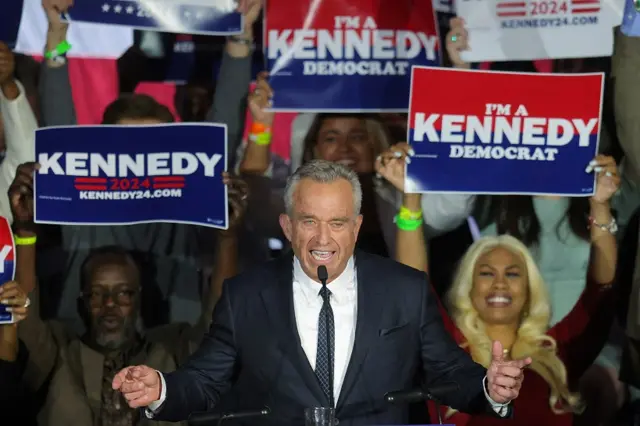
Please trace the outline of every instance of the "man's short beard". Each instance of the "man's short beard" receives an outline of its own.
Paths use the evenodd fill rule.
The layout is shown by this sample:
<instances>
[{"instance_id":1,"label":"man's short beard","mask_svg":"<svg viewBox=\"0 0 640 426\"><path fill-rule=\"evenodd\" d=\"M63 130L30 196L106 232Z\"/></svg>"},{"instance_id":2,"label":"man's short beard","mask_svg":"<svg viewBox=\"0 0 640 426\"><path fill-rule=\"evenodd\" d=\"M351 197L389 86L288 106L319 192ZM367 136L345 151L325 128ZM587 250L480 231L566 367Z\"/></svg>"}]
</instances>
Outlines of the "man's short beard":
<instances>
[{"instance_id":1,"label":"man's short beard","mask_svg":"<svg viewBox=\"0 0 640 426\"><path fill-rule=\"evenodd\" d=\"M94 325L94 332L93 334L95 343L100 347L109 350L116 350L124 346L132 340L136 333L135 318L131 317L125 317L122 328L119 333L105 333L100 331L99 327Z\"/></svg>"}]
</instances>

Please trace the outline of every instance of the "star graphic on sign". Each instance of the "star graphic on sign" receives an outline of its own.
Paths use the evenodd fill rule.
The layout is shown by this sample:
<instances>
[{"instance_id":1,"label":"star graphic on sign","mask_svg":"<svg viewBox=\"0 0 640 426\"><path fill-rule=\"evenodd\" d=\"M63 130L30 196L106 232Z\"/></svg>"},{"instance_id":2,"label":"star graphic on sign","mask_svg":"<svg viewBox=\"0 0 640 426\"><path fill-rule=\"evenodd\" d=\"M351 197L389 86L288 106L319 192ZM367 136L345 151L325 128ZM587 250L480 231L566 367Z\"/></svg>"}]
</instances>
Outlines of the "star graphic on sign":
<instances>
[{"instance_id":1,"label":"star graphic on sign","mask_svg":"<svg viewBox=\"0 0 640 426\"><path fill-rule=\"evenodd\" d=\"M185 18L189 19L190 17L191 19L191 15L192 15L190 11L189 10L185 10L184 13Z\"/></svg>"},{"instance_id":2,"label":"star graphic on sign","mask_svg":"<svg viewBox=\"0 0 640 426\"><path fill-rule=\"evenodd\" d=\"M132 6L128 6L126 9L127 14L133 14L135 12L135 8Z\"/></svg>"},{"instance_id":3,"label":"star graphic on sign","mask_svg":"<svg viewBox=\"0 0 640 426\"><path fill-rule=\"evenodd\" d=\"M120 14L122 10L122 6L118 5L117 5L115 6L114 7L114 12Z\"/></svg>"},{"instance_id":4,"label":"star graphic on sign","mask_svg":"<svg viewBox=\"0 0 640 426\"><path fill-rule=\"evenodd\" d=\"M110 5L105 3L102 7L102 11L105 13L109 11L110 9Z\"/></svg>"},{"instance_id":5,"label":"star graphic on sign","mask_svg":"<svg viewBox=\"0 0 640 426\"><path fill-rule=\"evenodd\" d=\"M205 19L205 13L203 11L199 10L196 14L196 19L200 20Z\"/></svg>"}]
</instances>

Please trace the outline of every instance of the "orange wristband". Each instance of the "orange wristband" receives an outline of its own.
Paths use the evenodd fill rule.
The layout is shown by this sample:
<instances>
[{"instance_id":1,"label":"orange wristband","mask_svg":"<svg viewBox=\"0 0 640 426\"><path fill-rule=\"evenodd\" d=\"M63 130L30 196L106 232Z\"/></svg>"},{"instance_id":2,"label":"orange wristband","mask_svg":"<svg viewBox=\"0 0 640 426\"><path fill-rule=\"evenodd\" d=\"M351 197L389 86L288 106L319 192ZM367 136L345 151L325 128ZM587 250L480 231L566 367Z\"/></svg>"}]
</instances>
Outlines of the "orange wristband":
<instances>
[{"instance_id":1,"label":"orange wristband","mask_svg":"<svg viewBox=\"0 0 640 426\"><path fill-rule=\"evenodd\" d=\"M250 129L249 133L254 134L259 134L266 133L271 131L271 129L263 124L258 122L253 122L250 128Z\"/></svg>"}]
</instances>

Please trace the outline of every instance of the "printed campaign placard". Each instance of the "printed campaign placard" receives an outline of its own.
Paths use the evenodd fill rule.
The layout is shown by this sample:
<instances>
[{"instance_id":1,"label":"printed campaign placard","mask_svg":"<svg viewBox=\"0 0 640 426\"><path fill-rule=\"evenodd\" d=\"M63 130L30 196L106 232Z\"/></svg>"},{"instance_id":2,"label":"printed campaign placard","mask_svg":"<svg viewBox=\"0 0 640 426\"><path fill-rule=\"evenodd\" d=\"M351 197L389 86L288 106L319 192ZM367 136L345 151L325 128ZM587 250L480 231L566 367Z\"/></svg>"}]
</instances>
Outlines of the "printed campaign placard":
<instances>
[{"instance_id":1,"label":"printed campaign placard","mask_svg":"<svg viewBox=\"0 0 640 426\"><path fill-rule=\"evenodd\" d=\"M239 34L243 32L244 17L236 11L237 5L236 0L103 0L99 1L89 0L76 0L73 6L64 17L66 21L74 21L126 26L134 28L179 33L213 35L224 35Z\"/></svg>"},{"instance_id":2,"label":"printed campaign placard","mask_svg":"<svg viewBox=\"0 0 640 426\"><path fill-rule=\"evenodd\" d=\"M0 216L0 286L7 282L15 279L15 247L12 230L8 220L4 217ZM7 312L7 306L0 303L0 324L14 323L13 315L11 312Z\"/></svg>"},{"instance_id":3,"label":"printed campaign placard","mask_svg":"<svg viewBox=\"0 0 640 426\"><path fill-rule=\"evenodd\" d=\"M183 223L227 229L228 223L227 187L223 184L222 173L227 169L227 130L225 125L209 124L171 124L139 126L83 126L43 128L36 131L36 158L40 165L34 184L34 214L36 223L87 225L120 225L155 222Z\"/></svg>"},{"instance_id":4,"label":"printed campaign placard","mask_svg":"<svg viewBox=\"0 0 640 426\"><path fill-rule=\"evenodd\" d=\"M456 13L464 19L469 35L469 50L462 53L462 58L468 62L570 58L611 56L613 43L613 27L620 24L625 0L457 0L456 5Z\"/></svg>"},{"instance_id":5,"label":"printed campaign placard","mask_svg":"<svg viewBox=\"0 0 640 426\"><path fill-rule=\"evenodd\" d=\"M407 112L411 65L440 65L439 41L432 1L421 2L368 0L302 0L294 2L287 0L267 0L264 27L264 51L271 84L274 91L273 109L277 111L352 112L366 111Z\"/></svg>"},{"instance_id":6,"label":"printed campaign placard","mask_svg":"<svg viewBox=\"0 0 640 426\"><path fill-rule=\"evenodd\" d=\"M408 140L415 153L406 168L405 191L415 193L436 192L453 193L588 196L593 194L595 189L595 175L585 171L589 162L595 157L598 149L604 74L529 74L420 67L413 69L410 107Z\"/></svg>"}]
</instances>

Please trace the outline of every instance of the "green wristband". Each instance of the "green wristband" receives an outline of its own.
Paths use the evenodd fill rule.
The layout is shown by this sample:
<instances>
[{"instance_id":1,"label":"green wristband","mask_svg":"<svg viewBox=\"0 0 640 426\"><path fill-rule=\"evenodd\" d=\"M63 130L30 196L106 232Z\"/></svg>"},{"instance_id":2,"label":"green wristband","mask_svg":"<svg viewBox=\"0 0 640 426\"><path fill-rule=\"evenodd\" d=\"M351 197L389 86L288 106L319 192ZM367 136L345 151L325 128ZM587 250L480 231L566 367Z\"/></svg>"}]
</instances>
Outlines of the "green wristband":
<instances>
[{"instance_id":1,"label":"green wristband","mask_svg":"<svg viewBox=\"0 0 640 426\"><path fill-rule=\"evenodd\" d=\"M69 42L65 40L56 46L56 48L51 51L45 53L45 58L50 59L54 59L58 57L63 56L70 51L72 46L71 46Z\"/></svg>"},{"instance_id":2,"label":"green wristband","mask_svg":"<svg viewBox=\"0 0 640 426\"><path fill-rule=\"evenodd\" d=\"M423 223L422 219L417 219L413 220L401 218L398 214L395 219L395 223L400 230L407 231L414 231L418 229Z\"/></svg>"}]
</instances>

